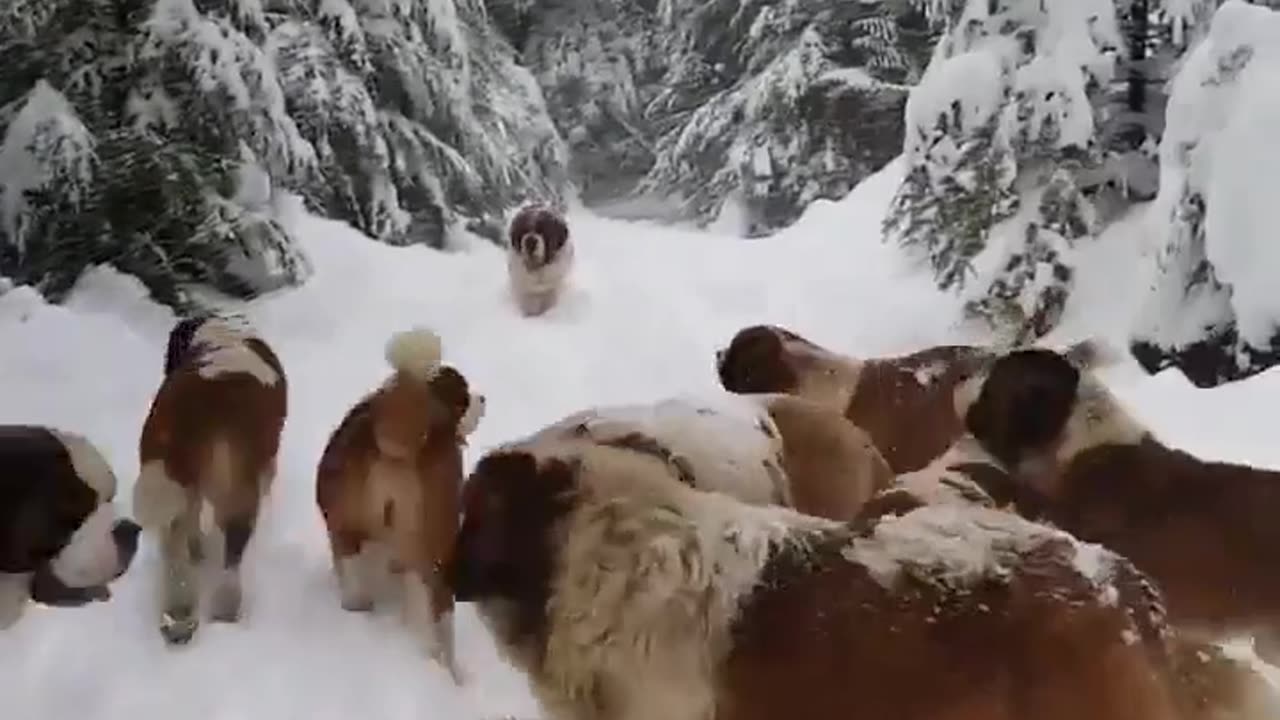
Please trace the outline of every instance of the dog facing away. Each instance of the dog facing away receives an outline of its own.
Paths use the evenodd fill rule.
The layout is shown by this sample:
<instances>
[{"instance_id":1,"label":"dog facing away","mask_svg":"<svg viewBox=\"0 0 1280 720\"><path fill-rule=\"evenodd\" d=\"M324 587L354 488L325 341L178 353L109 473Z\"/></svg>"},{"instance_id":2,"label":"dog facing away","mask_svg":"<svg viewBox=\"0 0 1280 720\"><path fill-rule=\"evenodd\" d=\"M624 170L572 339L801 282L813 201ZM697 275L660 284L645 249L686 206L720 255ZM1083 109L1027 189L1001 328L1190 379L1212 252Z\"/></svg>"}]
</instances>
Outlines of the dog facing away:
<instances>
[{"instance_id":1,"label":"dog facing away","mask_svg":"<svg viewBox=\"0 0 1280 720\"><path fill-rule=\"evenodd\" d=\"M1157 594L1126 561L1103 549L1005 512L957 507L921 508L905 515L845 525L778 507L759 507L684 485L659 458L600 445L547 444L490 453L480 460L464 488L464 515L450 581L459 600L473 602L507 658L527 673L549 720L741 720L883 718L911 720L1167 720L1178 717Z\"/></svg>"},{"instance_id":2,"label":"dog facing away","mask_svg":"<svg viewBox=\"0 0 1280 720\"><path fill-rule=\"evenodd\" d=\"M440 573L452 554L460 510L459 489L463 479L462 447L484 414L485 397L471 393L466 379L455 368L441 364L441 341L435 333L419 328L394 334L387 344L386 358L393 371L383 384L353 406L330 437L317 469L316 499L327 528L343 608L356 612L373 610L377 585L391 568L399 572L403 583L405 619L431 653L460 683L463 679L454 657L453 598Z\"/></svg>"},{"instance_id":3,"label":"dog facing away","mask_svg":"<svg viewBox=\"0 0 1280 720\"><path fill-rule=\"evenodd\" d=\"M786 395L723 395L716 397L675 396L650 404L591 408L553 424L533 436L532 440L577 438L652 455L670 463L680 480L699 489L725 493L752 505L775 504L794 508L804 513L835 520L850 520L873 493L887 485L893 474L866 434L829 408L798 397Z\"/></svg>"},{"instance_id":4,"label":"dog facing away","mask_svg":"<svg viewBox=\"0 0 1280 720\"><path fill-rule=\"evenodd\" d=\"M110 598L109 584L127 572L136 553L140 526L118 514L114 504L118 479L99 450L86 437L59 429L29 425L0 425L0 631L13 625L21 618L29 601L53 607L76 607Z\"/></svg>"},{"instance_id":5,"label":"dog facing away","mask_svg":"<svg viewBox=\"0 0 1280 720\"><path fill-rule=\"evenodd\" d=\"M159 540L162 567L160 632L169 644L187 644L199 628L199 566L203 559L201 514L207 502L222 540L221 565L211 599L210 617L217 622L238 622L242 611L241 564L257 523L260 506L275 478L280 439L287 413L287 377L276 354L243 317L216 315L180 320L170 332L165 355L164 375L143 426L139 442L140 473L133 492L134 511L141 526Z\"/></svg>"},{"instance_id":6,"label":"dog facing away","mask_svg":"<svg viewBox=\"0 0 1280 720\"><path fill-rule=\"evenodd\" d=\"M575 250L566 221L563 216L547 205L531 204L521 209L514 217L508 229L507 268L510 287L519 308L525 316L538 316L550 310L562 295L574 262Z\"/></svg>"},{"instance_id":7,"label":"dog facing away","mask_svg":"<svg viewBox=\"0 0 1280 720\"><path fill-rule=\"evenodd\" d=\"M1206 720L1264 720L1280 716L1280 691L1258 670L1242 660L1231 657L1220 647L1197 634L1173 631L1168 637L1175 694L1184 718ZM864 507L862 519L904 514L929 505L965 505L973 507L1013 509L1017 481L1002 464L971 435L965 433L945 453L925 468L896 477L890 488L876 495ZM1158 590L1137 590L1138 594L1156 594Z\"/></svg>"},{"instance_id":8,"label":"dog facing away","mask_svg":"<svg viewBox=\"0 0 1280 720\"><path fill-rule=\"evenodd\" d=\"M902 356L860 359L833 352L787 329L771 325L755 325L740 330L716 356L717 373L724 389L736 393L784 393L803 397L832 406L867 433L897 475L922 468L945 451L962 431L962 423L953 410L953 390L957 384L991 363L1000 354L993 348L965 345L940 345ZM1096 367L1110 362L1113 355L1096 340L1085 340L1068 349L1068 356L1083 367Z\"/></svg>"},{"instance_id":9,"label":"dog facing away","mask_svg":"<svg viewBox=\"0 0 1280 720\"><path fill-rule=\"evenodd\" d=\"M1131 558L1143 571L1158 581L1176 625L1213 636L1253 634L1259 657L1280 666L1280 522L1280 472L1231 463L1209 461L1165 444L1128 412L1094 373L1083 373L1063 356L1049 350L1024 350L1008 354L956 392L956 404L970 432L1014 474L1017 510L1031 518L1043 518L1085 540L1101 543Z\"/></svg>"}]
</instances>

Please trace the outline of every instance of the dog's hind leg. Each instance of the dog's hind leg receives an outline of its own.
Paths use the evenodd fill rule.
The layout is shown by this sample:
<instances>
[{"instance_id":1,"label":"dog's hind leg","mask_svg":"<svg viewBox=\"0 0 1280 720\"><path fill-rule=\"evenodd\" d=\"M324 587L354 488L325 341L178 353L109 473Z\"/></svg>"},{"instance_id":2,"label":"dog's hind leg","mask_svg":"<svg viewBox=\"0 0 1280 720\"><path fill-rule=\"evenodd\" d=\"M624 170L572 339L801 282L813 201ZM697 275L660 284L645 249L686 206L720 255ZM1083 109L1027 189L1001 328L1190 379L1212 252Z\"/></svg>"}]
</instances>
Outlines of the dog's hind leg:
<instances>
[{"instance_id":1,"label":"dog's hind leg","mask_svg":"<svg viewBox=\"0 0 1280 720\"><path fill-rule=\"evenodd\" d=\"M162 532L161 542L162 574L162 612L159 626L161 634L170 645L183 645L191 640L199 626L198 607L199 591L196 568L191 553L193 536L198 535L200 498L193 493L188 502L197 509L181 512ZM192 517L195 521L193 528Z\"/></svg>"},{"instance_id":2,"label":"dog's hind leg","mask_svg":"<svg viewBox=\"0 0 1280 720\"><path fill-rule=\"evenodd\" d=\"M211 617L214 621L233 623L240 619L243 597L241 575L241 568L244 555L256 525L256 507L255 512L243 513L218 521L224 543L223 566L219 572L211 602Z\"/></svg>"}]
</instances>

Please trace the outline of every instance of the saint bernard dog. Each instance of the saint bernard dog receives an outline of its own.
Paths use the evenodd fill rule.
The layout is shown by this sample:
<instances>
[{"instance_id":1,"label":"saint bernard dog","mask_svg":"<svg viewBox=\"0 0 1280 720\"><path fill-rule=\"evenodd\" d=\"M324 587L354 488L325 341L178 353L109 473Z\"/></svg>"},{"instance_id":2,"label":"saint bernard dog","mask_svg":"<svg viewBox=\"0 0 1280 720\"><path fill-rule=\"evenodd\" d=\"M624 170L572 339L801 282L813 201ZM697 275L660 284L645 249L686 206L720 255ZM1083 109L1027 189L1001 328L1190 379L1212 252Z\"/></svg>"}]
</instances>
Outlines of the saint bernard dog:
<instances>
[{"instance_id":1,"label":"saint bernard dog","mask_svg":"<svg viewBox=\"0 0 1280 720\"><path fill-rule=\"evenodd\" d=\"M168 335L163 377L143 426L139 444L140 470L132 501L138 521L159 542L162 567L160 633L170 645L188 644L199 626L198 566L204 559L200 518L206 503L212 508L214 520L221 536L222 558L211 600L211 618L220 622L237 622L242 614L241 563L257 522L260 505L274 481L280 439L287 412L287 378L278 357L243 317L213 315L179 320Z\"/></svg>"},{"instance_id":2,"label":"saint bernard dog","mask_svg":"<svg viewBox=\"0 0 1280 720\"><path fill-rule=\"evenodd\" d=\"M1208 720L1262 720L1280 717L1280 690L1261 672L1245 660L1229 656L1222 647L1194 633L1179 632L1175 629L1168 636L1174 691L1185 718ZM1015 479L1004 465L973 436L965 433L945 453L923 469L898 476L889 488L873 497L864 507L863 517L883 517L887 515L902 515L924 506L955 505L1016 510L1011 503L1016 494Z\"/></svg>"},{"instance_id":3,"label":"saint bernard dog","mask_svg":"<svg viewBox=\"0 0 1280 720\"><path fill-rule=\"evenodd\" d=\"M761 507L683 484L660 458L599 444L539 442L492 451L480 460L463 489L464 515L449 579L459 601L472 601L506 657L527 674L548 720L742 720L884 718L899 720L1167 720L1180 717L1158 592L1122 557L1011 513L962 505L921 507L901 515L860 518L846 525L775 506Z\"/></svg>"},{"instance_id":4,"label":"saint bernard dog","mask_svg":"<svg viewBox=\"0 0 1280 720\"><path fill-rule=\"evenodd\" d=\"M507 267L510 287L519 308L525 316L538 316L550 310L560 298L567 284L569 274L574 264L575 250L566 221L561 214L545 204L531 204L521 209L513 218L508 230Z\"/></svg>"},{"instance_id":5,"label":"saint bernard dog","mask_svg":"<svg viewBox=\"0 0 1280 720\"><path fill-rule=\"evenodd\" d=\"M75 607L110 598L109 584L127 571L137 551L140 525L117 514L114 502L117 484L116 476L98 449L82 436L53 428L24 425L0 425L0 630L16 624L30 601L54 607Z\"/></svg>"},{"instance_id":6,"label":"saint bernard dog","mask_svg":"<svg viewBox=\"0 0 1280 720\"><path fill-rule=\"evenodd\" d=\"M945 451L962 431L962 424L955 415L952 400L954 387L997 358L997 350L979 346L957 345L936 346L903 356L859 359L833 352L787 329L771 325L755 325L740 330L716 356L717 373L724 389L736 393L787 393L831 405L868 433L894 472L899 474L921 469ZM1110 363L1115 355L1099 341L1090 339L1071 346L1067 355L1083 367L1096 367Z\"/></svg>"},{"instance_id":7,"label":"saint bernard dog","mask_svg":"<svg viewBox=\"0 0 1280 720\"><path fill-rule=\"evenodd\" d=\"M597 407L570 416L539 431L532 439L580 439L648 454L665 460L683 482L699 489L726 493L753 505L776 504L794 508L804 513L836 520L850 520L872 494L887 486L893 474L866 434L830 408L793 395L735 395L726 393L717 397L675 396L650 404Z\"/></svg>"},{"instance_id":8,"label":"saint bernard dog","mask_svg":"<svg viewBox=\"0 0 1280 720\"><path fill-rule=\"evenodd\" d=\"M1128 412L1094 373L1082 372L1064 356L1046 349L1010 352L956 391L956 406L973 436L1009 469L1014 480L1010 496L1019 512L1030 518L1046 520L1087 541L1099 543L1125 555L1159 583L1175 625L1213 637L1253 634L1258 655L1273 665L1280 663L1280 472L1233 463L1205 460L1166 444Z\"/></svg>"},{"instance_id":9,"label":"saint bernard dog","mask_svg":"<svg viewBox=\"0 0 1280 720\"><path fill-rule=\"evenodd\" d=\"M461 683L463 678L454 658L453 597L441 573L451 554L458 527L465 438L475 430L485 411L485 397L471 392L463 374L441 362L441 341L433 331L418 328L394 334L386 346L386 359L393 372L384 382L352 407L330 437L317 469L316 499L326 525L342 607L353 612L373 610L377 586L392 568L402 576L405 620L426 644L429 652Z\"/></svg>"}]
</instances>

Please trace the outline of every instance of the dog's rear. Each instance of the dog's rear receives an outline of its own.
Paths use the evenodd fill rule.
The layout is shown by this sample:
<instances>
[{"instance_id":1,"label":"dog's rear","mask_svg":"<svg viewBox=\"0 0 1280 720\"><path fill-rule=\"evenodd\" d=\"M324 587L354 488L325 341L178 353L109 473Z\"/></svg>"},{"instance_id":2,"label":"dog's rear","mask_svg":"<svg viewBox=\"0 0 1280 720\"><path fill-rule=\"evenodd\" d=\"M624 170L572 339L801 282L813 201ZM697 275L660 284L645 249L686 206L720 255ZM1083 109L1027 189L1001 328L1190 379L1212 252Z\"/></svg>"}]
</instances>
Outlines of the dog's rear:
<instances>
[{"instance_id":1,"label":"dog's rear","mask_svg":"<svg viewBox=\"0 0 1280 720\"><path fill-rule=\"evenodd\" d=\"M484 412L484 398L470 392L465 378L454 368L440 365L440 339L431 331L417 329L395 334L387 346L387 359L394 374L354 406L331 435L318 467L316 497L327 527L342 607L353 612L373 609L378 582L392 566L403 576L405 619L427 644L428 650L460 681L453 645L452 594L441 577L441 570L450 560L458 527L459 490L462 479L462 446Z\"/></svg>"},{"instance_id":2,"label":"dog's rear","mask_svg":"<svg viewBox=\"0 0 1280 720\"><path fill-rule=\"evenodd\" d=\"M522 313L527 316L542 315L557 303L565 287L574 262L574 247L567 224L561 215L548 206L535 204L523 208L513 219L508 231L507 266L512 292Z\"/></svg>"},{"instance_id":3,"label":"dog's rear","mask_svg":"<svg viewBox=\"0 0 1280 720\"><path fill-rule=\"evenodd\" d=\"M182 320L171 331L166 351L165 374L143 427L140 440L140 474L134 490L134 509L140 524L160 541L163 569L162 633L169 643L187 643L199 625L197 567L202 558L200 519L205 502L210 505L223 542L223 565L212 601L211 616L215 621L234 622L240 618L242 599L240 566L257 521L260 505L274 479L280 439L287 411L287 379L278 357L247 323L237 317L212 317Z\"/></svg>"}]
</instances>

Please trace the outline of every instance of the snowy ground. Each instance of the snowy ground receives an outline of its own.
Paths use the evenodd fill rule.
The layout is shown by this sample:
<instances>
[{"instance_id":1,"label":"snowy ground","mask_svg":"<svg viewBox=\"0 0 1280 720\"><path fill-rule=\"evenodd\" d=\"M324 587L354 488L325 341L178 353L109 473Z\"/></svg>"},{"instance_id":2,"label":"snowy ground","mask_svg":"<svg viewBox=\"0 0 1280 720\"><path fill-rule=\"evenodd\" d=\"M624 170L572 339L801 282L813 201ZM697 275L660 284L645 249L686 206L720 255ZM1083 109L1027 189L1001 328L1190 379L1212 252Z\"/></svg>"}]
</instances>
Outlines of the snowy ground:
<instances>
[{"instance_id":1,"label":"snowy ground","mask_svg":"<svg viewBox=\"0 0 1280 720\"><path fill-rule=\"evenodd\" d=\"M76 611L35 610L0 639L2 715L13 720L131 720L172 717L188 720L465 719L537 715L522 678L502 663L469 608L460 611L459 650L473 681L461 691L422 656L391 615L372 618L340 611L313 492L314 467L328 434L350 404L384 376L383 344L390 333L418 323L443 335L446 355L488 398L488 413L472 442L470 461L489 446L591 404L642 401L681 391L714 391L713 352L745 323L783 323L835 349L867 355L909 350L932 342L967 338L930 284L878 240L878 223L900 172L894 165L838 203L820 203L780 238L752 242L579 215L570 219L580 249L576 287L563 305L542 319L521 319L507 297L501 254L483 244L453 255L369 243L343 225L311 218L300 220L317 273L306 287L253 303L248 312L282 356L291 380L291 405L277 485L247 559L247 617L241 626L205 625L191 647L168 651L154 628L153 549L148 543L111 603ZM86 277L68 307L50 307L22 288L0 297L0 422L48 423L85 433L104 449L121 478L124 503L137 468L136 437L159 377L162 349L172 316L145 300L135 283L103 269ZM1268 418L1280 370L1215 391L1196 391L1175 374L1146 379L1132 366L1113 373L1117 387L1162 434L1199 454L1280 466L1280 449ZM1087 254L1077 303L1069 309L1064 335L1122 332L1141 288L1133 270L1144 226L1133 218Z\"/></svg>"}]
</instances>

